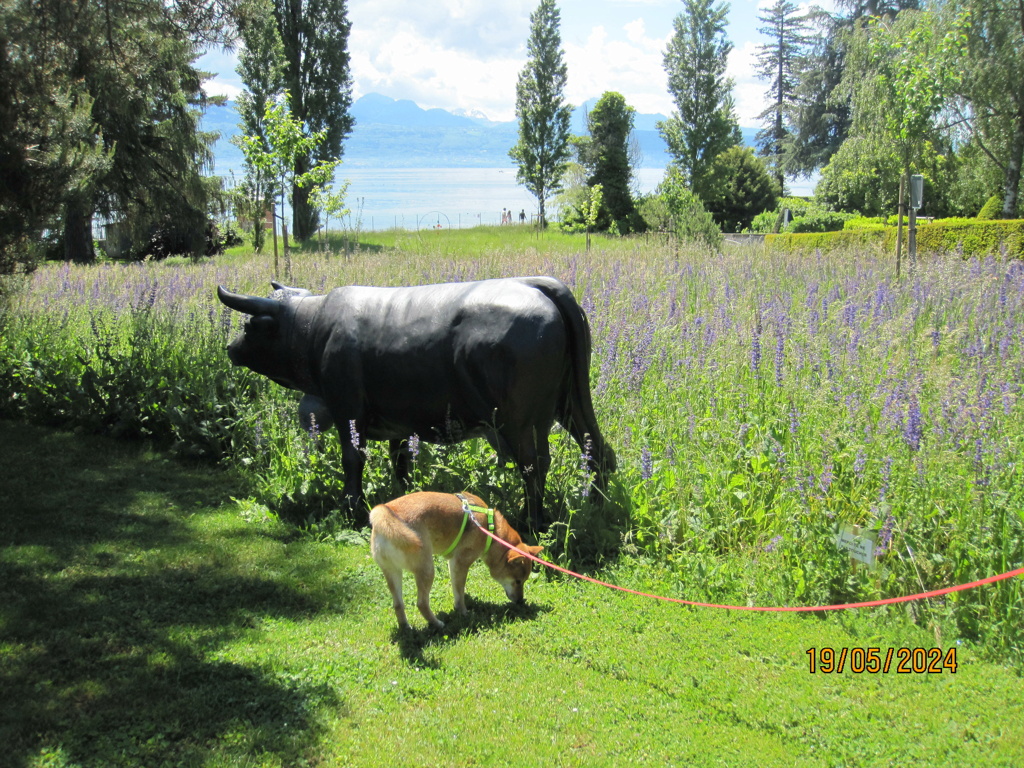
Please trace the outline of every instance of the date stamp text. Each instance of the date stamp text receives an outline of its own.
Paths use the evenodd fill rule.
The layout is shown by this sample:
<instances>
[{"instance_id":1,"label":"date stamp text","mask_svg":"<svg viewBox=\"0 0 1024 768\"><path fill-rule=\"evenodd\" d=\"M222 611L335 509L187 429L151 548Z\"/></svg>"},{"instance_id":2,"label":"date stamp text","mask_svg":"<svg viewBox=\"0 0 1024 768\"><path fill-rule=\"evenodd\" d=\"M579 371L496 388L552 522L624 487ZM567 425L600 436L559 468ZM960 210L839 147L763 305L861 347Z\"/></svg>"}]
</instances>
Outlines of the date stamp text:
<instances>
[{"instance_id":1,"label":"date stamp text","mask_svg":"<svg viewBox=\"0 0 1024 768\"><path fill-rule=\"evenodd\" d=\"M807 649L810 673L842 673L847 670L855 674L887 674L891 672L898 674L955 674L957 669L957 647L952 647L946 650L940 648L906 647L881 649L876 647L845 647L839 648L825 647L815 648Z\"/></svg>"}]
</instances>

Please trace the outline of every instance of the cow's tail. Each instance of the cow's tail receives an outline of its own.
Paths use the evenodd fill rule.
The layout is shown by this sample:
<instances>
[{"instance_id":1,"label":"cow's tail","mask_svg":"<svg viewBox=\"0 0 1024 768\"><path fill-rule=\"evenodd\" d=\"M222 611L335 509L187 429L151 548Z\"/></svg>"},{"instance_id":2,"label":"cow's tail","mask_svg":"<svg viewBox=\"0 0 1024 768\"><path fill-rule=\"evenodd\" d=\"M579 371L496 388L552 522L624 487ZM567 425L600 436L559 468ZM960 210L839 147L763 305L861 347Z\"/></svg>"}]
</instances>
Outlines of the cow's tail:
<instances>
[{"instance_id":1,"label":"cow's tail","mask_svg":"<svg viewBox=\"0 0 1024 768\"><path fill-rule=\"evenodd\" d=\"M559 280L549 277L527 277L523 281L541 292L555 305L563 319L568 335L570 362L565 391L557 416L559 422L567 429L589 458L590 469L595 473L597 486L602 490L607 486L607 475L617 469L617 461L614 451L601 434L594 411L590 387L591 335L588 321L584 312L567 286Z\"/></svg>"}]
</instances>

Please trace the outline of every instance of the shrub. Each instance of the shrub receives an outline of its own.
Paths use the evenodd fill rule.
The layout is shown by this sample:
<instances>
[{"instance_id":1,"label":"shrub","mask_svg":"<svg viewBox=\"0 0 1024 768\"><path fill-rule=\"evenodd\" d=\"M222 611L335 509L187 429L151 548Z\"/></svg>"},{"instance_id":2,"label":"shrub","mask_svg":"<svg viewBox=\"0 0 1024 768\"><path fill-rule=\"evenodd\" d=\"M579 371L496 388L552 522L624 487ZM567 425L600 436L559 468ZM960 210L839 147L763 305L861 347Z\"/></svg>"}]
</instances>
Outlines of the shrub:
<instances>
[{"instance_id":1,"label":"shrub","mask_svg":"<svg viewBox=\"0 0 1024 768\"><path fill-rule=\"evenodd\" d=\"M779 212L771 210L766 210L754 217L749 229L749 232L766 234L773 232L776 223L780 218Z\"/></svg>"},{"instance_id":2,"label":"shrub","mask_svg":"<svg viewBox=\"0 0 1024 768\"><path fill-rule=\"evenodd\" d=\"M945 219L918 226L917 233L918 249L929 252L962 251L964 256L972 256L1001 255L1013 258L1024 258L1024 220L996 220Z\"/></svg>"},{"instance_id":3,"label":"shrub","mask_svg":"<svg viewBox=\"0 0 1024 768\"><path fill-rule=\"evenodd\" d=\"M686 185L678 170L671 165L659 189L659 193L663 196L670 215L672 229L683 240L700 242L712 248L718 248L722 241L721 231L711 214L706 210L700 200Z\"/></svg>"},{"instance_id":4,"label":"shrub","mask_svg":"<svg viewBox=\"0 0 1024 768\"><path fill-rule=\"evenodd\" d=\"M877 250L883 247L886 242L887 231L863 229L823 232L768 234L765 239L765 247L769 253L786 253L813 254L817 251L828 252L857 249L866 249Z\"/></svg>"},{"instance_id":5,"label":"shrub","mask_svg":"<svg viewBox=\"0 0 1024 768\"><path fill-rule=\"evenodd\" d=\"M707 176L695 190L706 208L711 211L715 221L723 231L738 232L749 227L758 212L775 208L778 196L777 188L761 159L755 156L751 148L733 147L718 155L712 162Z\"/></svg>"},{"instance_id":6,"label":"shrub","mask_svg":"<svg viewBox=\"0 0 1024 768\"><path fill-rule=\"evenodd\" d=\"M928 223L919 223L917 230L917 244L919 253L959 252L965 257L981 257L991 255L999 255L1011 258L1024 258L1024 220L998 220L981 222L970 219L943 219ZM790 233L767 236L766 247L773 252L813 253L816 249L826 252L864 246L894 250L898 230L893 226L883 227L876 225L825 233Z\"/></svg>"},{"instance_id":7,"label":"shrub","mask_svg":"<svg viewBox=\"0 0 1024 768\"><path fill-rule=\"evenodd\" d=\"M637 203L637 209L648 231L657 232L669 232L672 228L672 213L665 197L660 194L649 194L640 198Z\"/></svg>"},{"instance_id":8,"label":"shrub","mask_svg":"<svg viewBox=\"0 0 1024 768\"><path fill-rule=\"evenodd\" d=\"M856 214L842 213L827 211L820 211L796 218L787 226L785 231L793 233L824 232L838 231L843 229L845 222L860 217Z\"/></svg>"},{"instance_id":9,"label":"shrub","mask_svg":"<svg viewBox=\"0 0 1024 768\"><path fill-rule=\"evenodd\" d=\"M853 137L844 142L821 172L821 177L815 189L816 198L822 204L836 210L860 211L866 214L876 214L895 209L897 203L898 181L901 172L898 159L889 149L872 138Z\"/></svg>"},{"instance_id":10,"label":"shrub","mask_svg":"<svg viewBox=\"0 0 1024 768\"><path fill-rule=\"evenodd\" d=\"M785 209L789 209L791 219L801 216L807 215L815 211L822 210L813 199L793 196L788 196L780 198L776 207L776 211L780 213Z\"/></svg>"},{"instance_id":11,"label":"shrub","mask_svg":"<svg viewBox=\"0 0 1024 768\"><path fill-rule=\"evenodd\" d=\"M1001 218L1003 201L1000 195L992 195L988 199L979 212L977 216L977 220L993 220Z\"/></svg>"},{"instance_id":12,"label":"shrub","mask_svg":"<svg viewBox=\"0 0 1024 768\"><path fill-rule=\"evenodd\" d=\"M886 224L886 218L881 216L877 217L856 216L845 221L843 225L843 230L880 230L884 228Z\"/></svg>"}]
</instances>

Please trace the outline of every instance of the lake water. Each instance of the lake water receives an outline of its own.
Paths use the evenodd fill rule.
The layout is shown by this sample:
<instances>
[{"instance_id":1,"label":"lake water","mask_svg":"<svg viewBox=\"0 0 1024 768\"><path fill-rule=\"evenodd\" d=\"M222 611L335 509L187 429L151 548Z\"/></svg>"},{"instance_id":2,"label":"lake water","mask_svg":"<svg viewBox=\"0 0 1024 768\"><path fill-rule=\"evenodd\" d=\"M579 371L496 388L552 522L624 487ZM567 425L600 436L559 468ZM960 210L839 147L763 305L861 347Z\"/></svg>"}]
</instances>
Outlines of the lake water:
<instances>
[{"instance_id":1,"label":"lake water","mask_svg":"<svg viewBox=\"0 0 1024 768\"><path fill-rule=\"evenodd\" d=\"M350 181L346 202L352 212L348 220L349 226L355 226L356 217L360 218L362 230L378 230L396 227L412 230L434 228L439 224L445 228L467 228L475 226L500 224L502 208L513 210L513 221L518 222L520 211L525 211L528 220L537 214L537 201L526 189L515 182L515 167L501 168L379 169L341 167L337 178ZM640 169L635 172L637 186L642 193L652 191L662 179L664 169ZM552 202L548 200L548 214L551 219Z\"/></svg>"},{"instance_id":2,"label":"lake water","mask_svg":"<svg viewBox=\"0 0 1024 768\"><path fill-rule=\"evenodd\" d=\"M367 231L401 228L411 230L441 227L454 229L500 224L502 208L513 211L513 221L518 223L520 211L525 211L529 222L537 213L537 200L515 181L516 168L462 168L412 169L343 167L336 174L339 181L350 181L345 203L352 212L344 221L345 225ZM634 185L640 193L651 193L663 178L664 168L641 168L634 170ZM809 195L814 187L811 180L791 184L790 194ZM549 221L556 219L553 201L549 199L547 209ZM338 222L328 221L329 229L339 228Z\"/></svg>"}]
</instances>

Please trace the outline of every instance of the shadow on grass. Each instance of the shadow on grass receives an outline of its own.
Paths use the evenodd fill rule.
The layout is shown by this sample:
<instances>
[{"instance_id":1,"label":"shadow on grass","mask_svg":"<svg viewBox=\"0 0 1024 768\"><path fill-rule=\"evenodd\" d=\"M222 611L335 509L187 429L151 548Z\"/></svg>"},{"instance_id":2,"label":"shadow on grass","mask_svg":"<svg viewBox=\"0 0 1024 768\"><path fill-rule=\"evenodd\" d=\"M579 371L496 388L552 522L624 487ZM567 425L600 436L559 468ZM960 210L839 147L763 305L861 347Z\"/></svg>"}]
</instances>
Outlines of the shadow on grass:
<instances>
[{"instance_id":1,"label":"shadow on grass","mask_svg":"<svg viewBox=\"0 0 1024 768\"><path fill-rule=\"evenodd\" d=\"M317 741L319 707L344 708L332 689L273 674L269 669L218 658L218 648L268 618L302 618L326 609L327 597L266 575L252 565L253 555L276 550L254 526L252 538L203 531L197 519L210 515L227 499L233 485L224 474L147 457L134 447L0 421L0 463L5 475L0 492L0 690L0 741L4 765L25 766L49 754L52 765L178 765L203 762L212 750L240 754L274 753L286 764L299 758ZM268 568L279 572L284 564L269 562Z\"/></svg>"},{"instance_id":2,"label":"shadow on grass","mask_svg":"<svg viewBox=\"0 0 1024 768\"><path fill-rule=\"evenodd\" d=\"M396 628L392 631L391 640L397 646L402 657L408 662L420 667L438 669L441 665L436 659L428 658L424 652L431 648L456 642L461 638L517 621L534 620L541 614L551 611L550 607L534 605L527 600L522 603L514 604L506 601L499 603L478 600L466 594L467 615L440 612L438 616L445 624L445 628L439 630L426 625L414 625L412 630ZM414 607L410 616L410 621L423 620Z\"/></svg>"},{"instance_id":3,"label":"shadow on grass","mask_svg":"<svg viewBox=\"0 0 1024 768\"><path fill-rule=\"evenodd\" d=\"M363 241L362 237L357 238L355 234L349 235L337 232L330 232L327 237L325 243L316 237L302 243L292 244L291 249L298 253L309 255L319 255L331 258L349 258L361 254L376 254L392 249L387 246ZM272 243L268 246L272 249Z\"/></svg>"}]
</instances>

